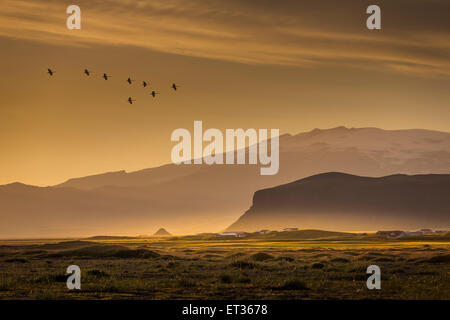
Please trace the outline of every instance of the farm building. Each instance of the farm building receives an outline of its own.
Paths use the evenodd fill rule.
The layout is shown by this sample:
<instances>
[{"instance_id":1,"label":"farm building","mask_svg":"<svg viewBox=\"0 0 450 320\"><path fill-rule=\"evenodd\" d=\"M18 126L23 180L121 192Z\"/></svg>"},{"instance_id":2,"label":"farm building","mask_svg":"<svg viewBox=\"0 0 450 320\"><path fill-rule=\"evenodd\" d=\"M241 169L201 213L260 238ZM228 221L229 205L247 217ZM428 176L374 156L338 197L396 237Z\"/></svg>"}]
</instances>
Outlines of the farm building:
<instances>
[{"instance_id":1,"label":"farm building","mask_svg":"<svg viewBox=\"0 0 450 320\"><path fill-rule=\"evenodd\" d=\"M410 237L415 236L422 236L425 234L421 231L417 231L413 232L405 232L406 236Z\"/></svg>"},{"instance_id":2,"label":"farm building","mask_svg":"<svg viewBox=\"0 0 450 320\"><path fill-rule=\"evenodd\" d=\"M396 230L394 231L379 231L375 234L386 238L395 239L402 238L406 236L406 233L403 231Z\"/></svg>"}]
</instances>

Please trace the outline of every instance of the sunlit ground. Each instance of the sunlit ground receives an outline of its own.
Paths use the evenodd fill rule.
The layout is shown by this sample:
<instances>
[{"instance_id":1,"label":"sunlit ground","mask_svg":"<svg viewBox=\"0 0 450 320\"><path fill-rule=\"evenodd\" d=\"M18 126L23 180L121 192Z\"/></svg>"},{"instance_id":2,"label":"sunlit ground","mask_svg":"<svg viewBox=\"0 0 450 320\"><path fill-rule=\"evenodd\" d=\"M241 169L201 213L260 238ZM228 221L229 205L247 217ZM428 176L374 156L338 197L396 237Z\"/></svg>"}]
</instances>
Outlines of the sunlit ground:
<instances>
[{"instance_id":1,"label":"sunlit ground","mask_svg":"<svg viewBox=\"0 0 450 320\"><path fill-rule=\"evenodd\" d=\"M450 299L450 241L423 241L336 239L265 241L261 239L233 240L198 240L180 238L114 239L90 241L32 240L0 241L0 298L7 299L368 299ZM73 264L80 266L82 273L82 291L69 291L66 286L66 268ZM374 264L381 268L382 290L367 290L367 267Z\"/></svg>"}]
</instances>

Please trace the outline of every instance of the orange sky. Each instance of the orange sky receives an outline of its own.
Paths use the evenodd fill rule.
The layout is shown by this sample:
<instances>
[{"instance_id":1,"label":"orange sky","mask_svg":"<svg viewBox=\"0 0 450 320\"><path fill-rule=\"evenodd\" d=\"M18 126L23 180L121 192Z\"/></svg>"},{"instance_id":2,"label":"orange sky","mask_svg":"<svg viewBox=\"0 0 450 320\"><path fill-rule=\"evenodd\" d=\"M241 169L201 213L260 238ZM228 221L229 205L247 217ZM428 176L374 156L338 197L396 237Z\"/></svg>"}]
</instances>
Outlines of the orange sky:
<instances>
[{"instance_id":1,"label":"orange sky","mask_svg":"<svg viewBox=\"0 0 450 320\"><path fill-rule=\"evenodd\" d=\"M450 131L450 23L448 17L450 2L442 0L414 1L376 1L382 10L382 31L368 31L365 26L367 1L273 1L229 0L77 1L82 11L82 30L67 30L65 9L69 2L52 0L2 0L0 11L0 89L2 100L0 107L0 185L16 181L39 185L57 184L68 178L124 169L130 171L170 162L171 132L178 127L192 128L194 120L203 120L204 127L225 128L279 128L281 133L296 133L314 128L375 126L388 129L421 128ZM162 94L153 100L148 91L125 83L128 75L139 81L147 80ZM175 95L169 88L173 81L183 87ZM58 72L51 80L45 73L49 66ZM88 78L81 73L84 68L94 70L93 78ZM99 78L104 71L113 76L108 82ZM125 101L130 95L137 100L132 106Z\"/></svg>"}]
</instances>

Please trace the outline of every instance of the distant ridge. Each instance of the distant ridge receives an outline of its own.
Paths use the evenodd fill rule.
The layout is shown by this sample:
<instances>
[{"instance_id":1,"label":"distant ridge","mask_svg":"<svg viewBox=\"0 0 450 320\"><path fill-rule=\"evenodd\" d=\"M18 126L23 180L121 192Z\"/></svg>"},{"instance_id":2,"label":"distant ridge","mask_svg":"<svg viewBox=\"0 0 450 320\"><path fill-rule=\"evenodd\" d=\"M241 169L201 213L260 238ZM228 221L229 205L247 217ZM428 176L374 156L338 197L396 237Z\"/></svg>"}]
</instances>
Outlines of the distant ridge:
<instances>
[{"instance_id":1,"label":"distant ridge","mask_svg":"<svg viewBox=\"0 0 450 320\"><path fill-rule=\"evenodd\" d=\"M130 239L134 239L137 237L123 236L103 236L99 235L101 236L94 236L86 238L88 240L113 240Z\"/></svg>"},{"instance_id":2,"label":"distant ridge","mask_svg":"<svg viewBox=\"0 0 450 320\"><path fill-rule=\"evenodd\" d=\"M163 228L161 228L156 232L155 231L154 236L171 236L171 235L168 231Z\"/></svg>"}]
</instances>

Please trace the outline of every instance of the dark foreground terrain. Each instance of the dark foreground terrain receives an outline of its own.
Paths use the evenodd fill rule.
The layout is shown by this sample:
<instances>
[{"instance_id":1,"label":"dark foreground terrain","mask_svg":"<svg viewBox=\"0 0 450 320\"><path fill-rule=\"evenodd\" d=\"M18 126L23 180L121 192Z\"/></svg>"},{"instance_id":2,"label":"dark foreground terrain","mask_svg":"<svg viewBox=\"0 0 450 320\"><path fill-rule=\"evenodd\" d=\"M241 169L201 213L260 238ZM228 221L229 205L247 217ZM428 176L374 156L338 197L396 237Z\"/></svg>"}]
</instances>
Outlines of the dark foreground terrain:
<instances>
[{"instance_id":1,"label":"dark foreground terrain","mask_svg":"<svg viewBox=\"0 0 450 320\"><path fill-rule=\"evenodd\" d=\"M29 241L2 241L0 247L0 299L368 299L450 299L450 243L447 238L428 240L396 240L337 238L272 240L268 238L237 240L214 239L204 240L186 237L182 238L158 239L106 238L102 240L72 241L55 240ZM81 290L70 291L66 287L66 268L74 263L82 269ZM380 266L382 273L381 290L368 290L366 286L366 268L373 264Z\"/></svg>"}]
</instances>

